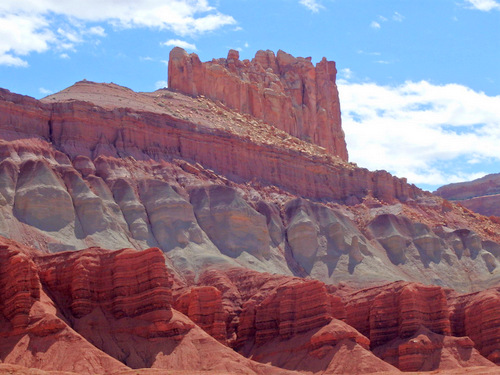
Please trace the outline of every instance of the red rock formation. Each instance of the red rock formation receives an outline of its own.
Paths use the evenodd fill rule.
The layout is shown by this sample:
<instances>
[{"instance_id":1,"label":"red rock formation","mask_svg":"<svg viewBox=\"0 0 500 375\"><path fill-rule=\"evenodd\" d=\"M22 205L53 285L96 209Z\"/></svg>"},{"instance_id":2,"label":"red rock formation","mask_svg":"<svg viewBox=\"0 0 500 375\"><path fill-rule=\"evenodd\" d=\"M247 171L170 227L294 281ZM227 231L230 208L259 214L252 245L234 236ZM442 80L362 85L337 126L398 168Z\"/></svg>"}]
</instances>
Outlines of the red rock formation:
<instances>
[{"instance_id":1,"label":"red rock formation","mask_svg":"<svg viewBox=\"0 0 500 375\"><path fill-rule=\"evenodd\" d=\"M327 61L325 58L314 67L309 58L296 58L280 50L276 55L271 51L258 51L253 61L240 61L238 52L234 50L229 51L227 59L216 59L202 64L196 54L188 54L177 46L171 51L169 60L168 87L191 96L204 95L213 100L219 100L229 107L241 113L248 113L273 125L292 135L324 147L331 153L346 161L348 157L344 136L341 126L340 108L337 88L335 82L337 72L334 61Z\"/></svg>"},{"instance_id":2,"label":"red rock formation","mask_svg":"<svg viewBox=\"0 0 500 375\"><path fill-rule=\"evenodd\" d=\"M414 335L422 325L433 332L444 335L450 335L451 332L447 299L443 289L437 286L426 286L414 283L396 282L385 286L372 288L354 293L348 297L344 298L346 306L347 316L346 322L365 335L370 338L372 348L376 347L399 337L406 338Z\"/></svg>"},{"instance_id":3,"label":"red rock formation","mask_svg":"<svg viewBox=\"0 0 500 375\"><path fill-rule=\"evenodd\" d=\"M440 335L432 332L424 327L421 327L415 334L408 338L399 338L395 339L390 342L375 349L375 354L382 359L403 371L429 371L441 369L457 369L462 367L485 366L492 367L492 363L480 355L478 351L474 348L474 342L468 337L455 337Z\"/></svg>"},{"instance_id":4,"label":"red rock formation","mask_svg":"<svg viewBox=\"0 0 500 375\"><path fill-rule=\"evenodd\" d=\"M454 183L440 187L436 190L435 194L450 200L464 200L479 196L485 196L499 194L500 192L500 174L490 174L475 180L466 182Z\"/></svg>"},{"instance_id":5,"label":"red rock formation","mask_svg":"<svg viewBox=\"0 0 500 375\"><path fill-rule=\"evenodd\" d=\"M0 362L47 370L60 370L73 371L84 374L107 373L127 369L123 364L97 349L67 325L57 312L56 308L42 287L38 268L32 260L33 254L31 250L18 245L0 237Z\"/></svg>"},{"instance_id":6,"label":"red rock formation","mask_svg":"<svg viewBox=\"0 0 500 375\"><path fill-rule=\"evenodd\" d=\"M35 302L40 300L40 295L41 287L36 268L29 256L16 249L9 249L9 245L0 245L0 300L2 303L0 306L0 312L12 326L13 332L20 332L28 326L30 319L29 315L32 307Z\"/></svg>"},{"instance_id":7,"label":"red rock formation","mask_svg":"<svg viewBox=\"0 0 500 375\"><path fill-rule=\"evenodd\" d=\"M500 174L490 174L478 179L471 181L446 185L439 188L434 193L446 199L460 203L464 206L474 211L486 216L500 216Z\"/></svg>"},{"instance_id":8,"label":"red rock formation","mask_svg":"<svg viewBox=\"0 0 500 375\"><path fill-rule=\"evenodd\" d=\"M79 252L68 252L42 256L35 259L40 271L41 282L52 291L58 300L59 305L69 309L75 318L81 318L98 308L110 313L116 319L127 317L131 318L154 312L163 320L168 321L172 317L171 306L172 299L171 284L165 265L164 254L159 248L152 248L139 252L129 249L112 252L95 249ZM145 335L154 333L140 332Z\"/></svg>"},{"instance_id":9,"label":"red rock formation","mask_svg":"<svg viewBox=\"0 0 500 375\"><path fill-rule=\"evenodd\" d=\"M246 349L245 355L251 355L253 359L265 363L271 363L283 368L304 372L313 372L317 374L365 374L381 372L388 373L399 373L396 368L378 358L368 350L369 340L354 329L341 321L334 319L321 328L299 333L288 339L275 338L260 345Z\"/></svg>"},{"instance_id":10,"label":"red rock formation","mask_svg":"<svg viewBox=\"0 0 500 375\"><path fill-rule=\"evenodd\" d=\"M475 348L485 357L500 366L500 288L494 288L481 292L457 297L454 303L452 313L453 333L456 335L467 335L473 340Z\"/></svg>"},{"instance_id":11,"label":"red rock formation","mask_svg":"<svg viewBox=\"0 0 500 375\"><path fill-rule=\"evenodd\" d=\"M138 160L161 159L179 157L198 162L225 175L250 181L257 176L260 183L276 185L305 197L346 201L357 203L370 194L386 202L403 201L425 195L421 190L401 179L392 176L384 171L372 172L343 163L317 150L312 153L302 151L306 147L292 142L292 147L282 148L278 143L284 140L267 128L257 129L252 133L265 137L267 141L249 143L249 136L221 128L213 129L213 123L201 117L191 121L165 111L162 106L152 107L151 112L126 108L119 108L117 104L105 108L75 100L60 102L54 97L43 103L2 90L0 105L0 135L5 133L4 139L20 139L35 138L48 140L57 148L72 158L79 156L91 157L106 156L118 157L131 156ZM82 91L96 89L101 86L84 82L78 84ZM220 117L229 124L233 121L228 114L221 112ZM76 90L74 97L86 97ZM168 107L171 98L162 98ZM29 116L29 124L25 126L26 116ZM242 121L235 114L235 120ZM262 130L269 133L258 133Z\"/></svg>"},{"instance_id":12,"label":"red rock formation","mask_svg":"<svg viewBox=\"0 0 500 375\"><path fill-rule=\"evenodd\" d=\"M174 308L190 318L195 323L209 334L220 342L225 343L227 334L226 329L226 315L223 309L221 296L221 292L213 286L203 286L201 287L193 287L176 298Z\"/></svg>"},{"instance_id":13,"label":"red rock formation","mask_svg":"<svg viewBox=\"0 0 500 375\"><path fill-rule=\"evenodd\" d=\"M156 368L190 372L202 369L212 373L224 372L254 375L261 374L290 374L286 370L250 361L215 340L185 316L171 308L171 281L165 266L164 254L157 248L140 251L130 250L108 251L98 248L47 255L33 254L26 248L15 246L11 247L12 242L0 239L0 344L0 361L32 368L51 370L73 371L80 374L100 374L128 370L126 365L136 368ZM203 296L211 295L219 296L220 307L220 294L214 287L196 288Z\"/></svg>"},{"instance_id":14,"label":"red rock formation","mask_svg":"<svg viewBox=\"0 0 500 375\"><path fill-rule=\"evenodd\" d=\"M255 308L255 319L254 323L255 329L255 341L258 346L278 336L282 340L288 339L298 334L306 332L315 328L319 328L327 324L332 318L330 300L324 284L317 281L308 281L296 280L279 287L259 304ZM245 308L242 313L245 314Z\"/></svg>"}]
</instances>

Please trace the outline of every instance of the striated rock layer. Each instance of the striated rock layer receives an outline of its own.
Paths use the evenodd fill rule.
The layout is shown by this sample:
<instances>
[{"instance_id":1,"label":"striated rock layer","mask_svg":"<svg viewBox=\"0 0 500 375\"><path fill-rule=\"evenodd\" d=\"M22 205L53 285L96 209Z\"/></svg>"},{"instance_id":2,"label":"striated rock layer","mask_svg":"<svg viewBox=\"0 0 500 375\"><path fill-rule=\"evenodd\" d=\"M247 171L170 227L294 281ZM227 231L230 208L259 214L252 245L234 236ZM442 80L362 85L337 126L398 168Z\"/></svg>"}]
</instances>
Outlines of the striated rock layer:
<instances>
[{"instance_id":1,"label":"striated rock layer","mask_svg":"<svg viewBox=\"0 0 500 375\"><path fill-rule=\"evenodd\" d=\"M139 252L128 248L113 252L98 248L47 255L31 254L24 248L0 238L1 246L0 283L0 358L2 362L46 370L72 371L82 374L101 374L121 371L131 368L156 368L189 372L196 370L237 372L244 374L288 374L284 370L250 361L219 343L186 317L171 308L172 294L172 282L166 268L164 255L159 249L153 248Z\"/></svg>"},{"instance_id":2,"label":"striated rock layer","mask_svg":"<svg viewBox=\"0 0 500 375\"><path fill-rule=\"evenodd\" d=\"M476 365L494 369L499 357L498 302L500 275L500 220L488 218L419 189L383 171L371 172L348 163L336 143L341 138L334 123L325 134L321 115L334 120L335 102L321 101L335 93L334 81L320 76L333 65L323 61L315 69L307 59L295 59L285 54L259 53L254 62L240 62L233 51L228 58L195 68L210 70L216 102L204 96L195 97L168 90L140 94L113 84L97 84L84 81L40 101L0 90L0 234L34 247L27 248L1 238L0 244L0 362L45 370L65 370L87 374L146 368L254 374L293 373L359 373L457 369ZM240 108L248 93L255 93L253 109ZM239 98L226 86L231 81L242 92ZM195 57L175 49L183 63ZM204 77L193 75L193 85L202 84ZM315 136L332 143L319 147ZM246 76L246 68L256 69L251 79ZM224 104L224 96L235 102Z\"/></svg>"},{"instance_id":3,"label":"striated rock layer","mask_svg":"<svg viewBox=\"0 0 500 375\"><path fill-rule=\"evenodd\" d=\"M182 93L195 96L203 95L213 100L219 100L230 108L242 113L247 113L275 126L300 139L322 146L329 152L347 161L348 155L341 123L339 98L335 81L337 72L335 62L324 59L315 66L311 62L310 58L296 58L280 50L276 55L271 51L258 51L253 60L240 61L238 51L230 50L226 59L215 59L210 62L202 63L196 54L187 54L183 49L176 47L170 53L168 68L168 87Z\"/></svg>"},{"instance_id":4,"label":"striated rock layer","mask_svg":"<svg viewBox=\"0 0 500 375\"><path fill-rule=\"evenodd\" d=\"M164 254L157 247L141 251L129 249L110 251L97 248L53 254L42 254L1 238L0 261L0 360L6 363L47 370L72 371L85 374L121 371L131 368L153 368L186 371L200 370L250 374L290 374L294 371L305 371L318 374L343 373L361 374L388 371L424 371L479 366L493 368L498 360L500 334L498 302L500 294L498 288L463 296L437 286L400 282L356 291L346 286L328 286L319 281L257 272L242 268L207 269L193 285L177 280L166 268Z\"/></svg>"},{"instance_id":5,"label":"striated rock layer","mask_svg":"<svg viewBox=\"0 0 500 375\"><path fill-rule=\"evenodd\" d=\"M99 156L125 157L130 156L138 160L159 160L178 157L198 162L222 174L248 181L258 176L260 183L276 185L302 196L311 198L358 202L369 194L389 202L412 199L425 194L421 190L401 179L396 178L384 171L371 172L339 161L316 146L291 138L273 127L225 110L214 108L205 99L197 100L176 94L142 94L132 108L122 108L121 95L131 95L123 88L82 82L67 90L47 98L42 102L1 90L0 95L0 135L6 140L33 138L44 139L71 158L85 156L93 159ZM101 102L100 96L87 95L89 91L94 92L104 91L104 95L111 95L111 103ZM175 107L190 108L187 117ZM140 99L148 103L141 107Z\"/></svg>"},{"instance_id":6,"label":"striated rock layer","mask_svg":"<svg viewBox=\"0 0 500 375\"><path fill-rule=\"evenodd\" d=\"M500 216L500 174L490 174L473 181L451 184L443 186L436 190L435 194L447 199L457 202L474 211L487 216Z\"/></svg>"}]
</instances>

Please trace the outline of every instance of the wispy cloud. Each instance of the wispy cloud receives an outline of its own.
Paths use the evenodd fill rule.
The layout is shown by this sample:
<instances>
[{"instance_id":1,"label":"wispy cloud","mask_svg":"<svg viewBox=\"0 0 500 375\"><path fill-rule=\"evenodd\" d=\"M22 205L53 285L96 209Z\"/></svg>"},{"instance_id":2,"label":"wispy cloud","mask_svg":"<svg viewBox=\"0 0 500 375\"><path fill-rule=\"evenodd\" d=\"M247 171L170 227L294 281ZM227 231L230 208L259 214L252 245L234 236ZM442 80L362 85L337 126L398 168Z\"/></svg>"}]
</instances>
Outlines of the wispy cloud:
<instances>
[{"instance_id":1,"label":"wispy cloud","mask_svg":"<svg viewBox=\"0 0 500 375\"><path fill-rule=\"evenodd\" d=\"M301 0L298 2L307 8L314 13L316 13L320 11L321 9L325 9L324 8L317 0Z\"/></svg>"},{"instance_id":2,"label":"wispy cloud","mask_svg":"<svg viewBox=\"0 0 500 375\"><path fill-rule=\"evenodd\" d=\"M39 90L40 93L44 95L49 95L53 93L53 91L42 87L40 87Z\"/></svg>"},{"instance_id":3,"label":"wispy cloud","mask_svg":"<svg viewBox=\"0 0 500 375\"><path fill-rule=\"evenodd\" d=\"M180 47L184 49L192 50L196 50L196 48L195 44L189 43L189 42L177 39L171 39L167 41L160 44L162 45L176 47L174 46Z\"/></svg>"},{"instance_id":4,"label":"wispy cloud","mask_svg":"<svg viewBox=\"0 0 500 375\"><path fill-rule=\"evenodd\" d=\"M467 4L468 4L474 9L476 9L482 11L490 11L495 9L500 10L500 3L495 0L465 0Z\"/></svg>"},{"instance_id":5,"label":"wispy cloud","mask_svg":"<svg viewBox=\"0 0 500 375\"><path fill-rule=\"evenodd\" d=\"M471 172L470 165L480 162L500 162L500 112L500 96L489 96L458 84L435 85L425 81L417 82L407 82L397 87L383 86L372 83L351 83L339 80L339 87L343 124L351 160L372 170L385 169L401 177L407 177L410 182L436 187L443 184L475 178L486 173Z\"/></svg>"},{"instance_id":6,"label":"wispy cloud","mask_svg":"<svg viewBox=\"0 0 500 375\"><path fill-rule=\"evenodd\" d=\"M397 22L403 22L405 18L404 16L397 12L394 12L394 13L392 17L393 20Z\"/></svg>"},{"instance_id":7,"label":"wispy cloud","mask_svg":"<svg viewBox=\"0 0 500 375\"><path fill-rule=\"evenodd\" d=\"M155 83L155 88L156 90L168 87L168 81L164 80L160 80Z\"/></svg>"},{"instance_id":8,"label":"wispy cloud","mask_svg":"<svg viewBox=\"0 0 500 375\"><path fill-rule=\"evenodd\" d=\"M375 21L373 21L370 23L370 27L374 29L380 29L381 27L380 23Z\"/></svg>"},{"instance_id":9,"label":"wispy cloud","mask_svg":"<svg viewBox=\"0 0 500 375\"><path fill-rule=\"evenodd\" d=\"M236 25L236 21L232 16L221 13L206 0L120 0L88 0L84 2L77 0L53 0L35 1L1 0L0 5L0 65L27 66L26 56L33 52L44 52L50 49L61 50L71 50L88 38L106 37L105 28L95 23L108 23L116 29L125 28L154 28L160 30L168 30L179 36L198 35L218 29L227 25ZM304 0L310 2L314 8L314 0Z\"/></svg>"}]
</instances>

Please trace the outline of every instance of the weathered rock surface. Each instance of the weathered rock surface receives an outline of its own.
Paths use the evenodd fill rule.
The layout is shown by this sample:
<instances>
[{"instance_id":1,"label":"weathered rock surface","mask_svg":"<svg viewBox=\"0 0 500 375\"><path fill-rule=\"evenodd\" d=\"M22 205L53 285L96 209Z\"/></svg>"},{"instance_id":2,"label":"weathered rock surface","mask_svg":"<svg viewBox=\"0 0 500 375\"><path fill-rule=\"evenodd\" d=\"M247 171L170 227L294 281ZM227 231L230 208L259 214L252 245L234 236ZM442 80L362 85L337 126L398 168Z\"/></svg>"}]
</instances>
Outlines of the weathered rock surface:
<instances>
[{"instance_id":1,"label":"weathered rock surface","mask_svg":"<svg viewBox=\"0 0 500 375\"><path fill-rule=\"evenodd\" d=\"M39 271L27 249L1 239L0 262L0 359L1 363L11 363L31 368L50 370L72 371L84 374L104 373L126 369L127 367L107 354L100 351L69 326L59 313L43 287L43 282L40 277Z\"/></svg>"},{"instance_id":2,"label":"weathered rock surface","mask_svg":"<svg viewBox=\"0 0 500 375\"><path fill-rule=\"evenodd\" d=\"M137 94L115 85L103 85L86 82L81 82L60 93L46 98L41 102L2 90L0 97L0 113L0 133L5 140L33 138L44 139L71 158L84 156L94 159L100 156L124 157L131 156L137 160L164 159L178 157L196 161L220 173L249 181L257 176L261 183L276 185L306 197L340 200L361 201L368 193L388 202L413 199L424 194L421 190L401 179L396 178L383 171L372 172L343 162L339 159L327 154L319 147L289 136L270 125L217 106L207 99L193 99L177 93L168 93ZM19 125L29 114L31 126ZM137 100L130 101L121 98L125 95ZM129 109L122 107L131 102ZM103 100L103 95L110 96Z\"/></svg>"},{"instance_id":3,"label":"weathered rock surface","mask_svg":"<svg viewBox=\"0 0 500 375\"><path fill-rule=\"evenodd\" d=\"M498 365L500 364L500 350L499 346L500 338L500 326L499 322L500 308L500 291L497 287L482 292L461 296L456 299L452 310L453 328L454 334L468 336L474 341L475 348L485 357Z\"/></svg>"},{"instance_id":4,"label":"weathered rock surface","mask_svg":"<svg viewBox=\"0 0 500 375\"><path fill-rule=\"evenodd\" d=\"M443 186L436 190L435 194L452 201L457 202L474 211L486 216L500 216L500 174L491 174L469 182L456 183Z\"/></svg>"},{"instance_id":5,"label":"weathered rock surface","mask_svg":"<svg viewBox=\"0 0 500 375\"><path fill-rule=\"evenodd\" d=\"M168 84L169 88L193 96L203 95L213 100L219 100L229 107L241 113L248 113L296 137L322 146L329 152L347 161L348 157L344 136L341 126L340 109L337 87L335 82L337 70L333 61L329 61L325 58L314 67L309 58L296 58L280 50L276 55L271 51L258 51L253 60L240 61L238 51L230 50L227 59L215 59L210 62L202 63L196 54L187 54L183 49L176 47L170 53L169 61Z\"/></svg>"},{"instance_id":6,"label":"weathered rock surface","mask_svg":"<svg viewBox=\"0 0 500 375\"><path fill-rule=\"evenodd\" d=\"M24 248L0 239L2 246L0 254L0 338L0 358L3 363L10 363L32 368L77 372L83 374L104 374L132 368L160 368L187 372L202 369L215 372L236 372L244 374L287 374L287 371L250 361L218 342L185 316L171 308L172 296L172 283L165 265L164 255L157 247L140 252L128 249L111 252L97 248L48 255L32 254ZM210 289L220 299L220 294L215 288L207 287L196 290Z\"/></svg>"},{"instance_id":7,"label":"weathered rock surface","mask_svg":"<svg viewBox=\"0 0 500 375\"><path fill-rule=\"evenodd\" d=\"M193 287L176 298L174 305L175 309L181 312L188 317L201 328L213 337L222 343L226 343L227 336L226 327L226 315L222 305L221 292L213 286L202 286L200 287Z\"/></svg>"},{"instance_id":8,"label":"weathered rock surface","mask_svg":"<svg viewBox=\"0 0 500 375\"><path fill-rule=\"evenodd\" d=\"M234 50L228 57L195 67L176 77L192 91L210 80L215 101L167 90L140 94L116 85L81 82L41 101L0 90L0 234L34 247L30 249L2 239L0 250L0 362L48 370L66 370L82 373L106 373L143 367L193 372L269 374L303 371L313 373L366 373L384 371L439 369L480 366L490 372L499 361L498 309L500 273L500 220L485 217L416 188L384 171L371 172L346 162L340 124L334 121L338 108L332 63L324 61L313 67L309 60L259 52L253 62L239 61ZM197 59L177 50L180 65ZM251 361L240 355L244 354L272 366ZM247 98L253 107L241 108Z\"/></svg>"},{"instance_id":9,"label":"weathered rock surface","mask_svg":"<svg viewBox=\"0 0 500 375\"><path fill-rule=\"evenodd\" d=\"M474 347L474 342L468 337L451 337L434 333L425 328L420 328L414 335L409 338L398 338L374 350L378 357L404 371L434 371L439 369L464 368L479 366L485 366L492 367L490 362L479 354L479 352Z\"/></svg>"}]
</instances>

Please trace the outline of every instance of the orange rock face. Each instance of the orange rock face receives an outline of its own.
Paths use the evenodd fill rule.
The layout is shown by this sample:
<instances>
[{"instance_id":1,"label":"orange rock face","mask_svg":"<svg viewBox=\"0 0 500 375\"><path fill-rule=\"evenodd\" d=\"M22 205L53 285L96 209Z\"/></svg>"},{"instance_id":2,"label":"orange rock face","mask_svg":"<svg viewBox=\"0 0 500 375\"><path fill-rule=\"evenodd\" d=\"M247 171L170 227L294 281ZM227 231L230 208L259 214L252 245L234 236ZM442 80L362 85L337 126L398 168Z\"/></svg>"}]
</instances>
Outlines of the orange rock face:
<instances>
[{"instance_id":1,"label":"orange rock face","mask_svg":"<svg viewBox=\"0 0 500 375\"><path fill-rule=\"evenodd\" d=\"M223 309L221 296L221 292L213 286L203 286L201 287L193 287L179 296L176 300L174 304L175 309L187 316L195 323L213 337L222 343L226 343L226 315Z\"/></svg>"},{"instance_id":2,"label":"orange rock face","mask_svg":"<svg viewBox=\"0 0 500 375\"><path fill-rule=\"evenodd\" d=\"M141 252L130 250L124 250L112 252L93 249L76 253L70 252L43 256L34 259L38 266L41 280L55 295L59 306L69 309L75 318L81 318L89 314L97 308L109 313L116 319L136 317L153 312L167 322L172 318L171 305L172 299L171 282L164 264L164 256L161 249L153 248Z\"/></svg>"},{"instance_id":3,"label":"orange rock face","mask_svg":"<svg viewBox=\"0 0 500 375\"><path fill-rule=\"evenodd\" d=\"M146 96L152 102L150 112L146 112L140 106L136 109L119 107L119 102L106 108L75 100L60 102L48 99L44 103L3 90L0 102L0 116L6 117L0 124L0 133L4 139L21 139L40 138L48 141L71 158L86 156L94 159L100 156L123 157L130 156L137 160L161 160L178 157L196 161L220 173L250 181L258 176L260 182L279 186L305 197L359 202L368 194L388 202L412 199L425 194L420 189L383 171L372 172L343 163L315 146L313 153L304 152L307 142L300 142L295 138L290 141L291 149L280 147L279 143L288 142L283 135L268 125L258 125L266 128L253 130L252 137L258 134L266 138L256 142L249 142L249 136L238 131L231 131L233 121L241 127L243 117L217 108L206 117L187 117L178 112L164 110L171 105L176 105L177 96L153 100ZM82 82L78 84L72 97L85 97L86 90L95 90L95 84ZM197 103L197 114L207 110L207 104L175 94L188 103L180 103L183 107ZM224 129L215 129L211 122L213 115L220 116L226 123ZM96 98L90 98L98 105L103 104ZM320 139L330 139L322 135Z\"/></svg>"},{"instance_id":4,"label":"orange rock face","mask_svg":"<svg viewBox=\"0 0 500 375\"><path fill-rule=\"evenodd\" d=\"M500 210L499 206L500 198L500 174L491 174L476 180L465 182L446 185L439 188L435 193L443 198L460 203L466 207L485 216L500 216Z\"/></svg>"},{"instance_id":5,"label":"orange rock face","mask_svg":"<svg viewBox=\"0 0 500 375\"><path fill-rule=\"evenodd\" d=\"M456 299L452 312L454 334L468 336L473 340L475 347L482 355L498 365L500 365L500 292L499 288L494 288L482 292L461 296Z\"/></svg>"},{"instance_id":6,"label":"orange rock face","mask_svg":"<svg viewBox=\"0 0 500 375\"><path fill-rule=\"evenodd\" d=\"M397 282L383 286L355 292L345 299L347 316L346 322L351 325L370 338L372 348L379 346L399 337L403 338L412 337L422 325L433 332L444 335L450 335L451 331L447 299L443 289L437 286L425 286L420 284Z\"/></svg>"},{"instance_id":7,"label":"orange rock face","mask_svg":"<svg viewBox=\"0 0 500 375\"><path fill-rule=\"evenodd\" d=\"M347 161L348 157L344 136L341 126L340 109L337 87L335 82L337 70L333 61L327 61L325 58L314 67L309 58L296 58L280 50L276 55L271 51L258 51L253 61L240 61L238 51L230 50L227 59L216 59L203 64L195 53L189 55L177 46L171 51L169 60L168 83L169 88L192 96L203 95L213 100L219 100L229 107L241 113L246 113L263 120L292 135L325 148L331 153Z\"/></svg>"}]
</instances>

